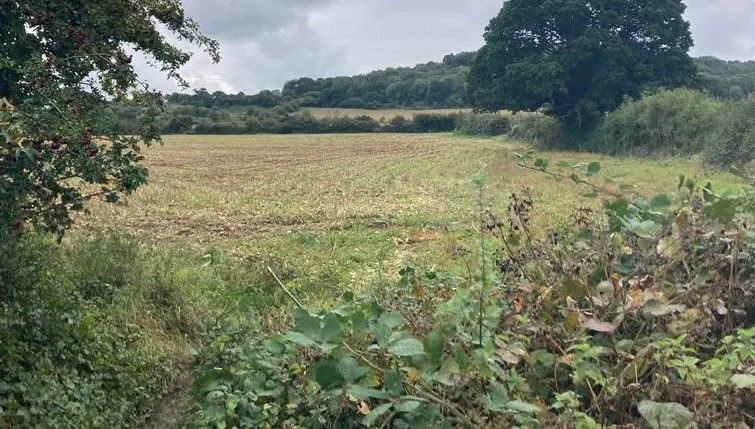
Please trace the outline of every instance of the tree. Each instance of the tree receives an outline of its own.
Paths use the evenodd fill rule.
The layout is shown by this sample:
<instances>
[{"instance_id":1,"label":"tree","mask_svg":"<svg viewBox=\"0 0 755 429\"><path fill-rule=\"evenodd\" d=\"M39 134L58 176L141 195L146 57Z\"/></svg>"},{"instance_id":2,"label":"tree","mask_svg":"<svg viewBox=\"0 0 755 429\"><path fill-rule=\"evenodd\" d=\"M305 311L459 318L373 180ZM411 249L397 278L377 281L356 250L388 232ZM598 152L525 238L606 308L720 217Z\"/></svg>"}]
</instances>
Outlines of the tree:
<instances>
[{"instance_id":1,"label":"tree","mask_svg":"<svg viewBox=\"0 0 755 429\"><path fill-rule=\"evenodd\" d=\"M132 54L137 52L146 56L154 66L185 87L178 71L192 56L170 43L165 36L202 47L215 62L219 61L218 45L215 41L203 35L194 21L186 17L179 0L87 0L65 1L30 0L0 0L0 148L0 243L5 243L28 226L62 235L70 225L72 213L83 210L86 201L97 197L113 203L146 182L147 171L141 164L140 148L159 140L159 131L156 119L162 97L139 80L132 63ZM134 135L117 135L108 106L114 101L124 105L138 105L140 113Z\"/></svg>"},{"instance_id":2,"label":"tree","mask_svg":"<svg viewBox=\"0 0 755 429\"><path fill-rule=\"evenodd\" d=\"M486 110L508 109L513 111L542 109L559 117L574 131L588 130L596 124L602 114L616 108L626 96L637 97L645 90L658 87L673 88L694 83L696 68L688 53L693 43L688 24L682 17L685 7L681 0L508 0L486 29L484 36L486 43L473 63L468 78L470 96L475 107Z\"/></svg>"}]
</instances>

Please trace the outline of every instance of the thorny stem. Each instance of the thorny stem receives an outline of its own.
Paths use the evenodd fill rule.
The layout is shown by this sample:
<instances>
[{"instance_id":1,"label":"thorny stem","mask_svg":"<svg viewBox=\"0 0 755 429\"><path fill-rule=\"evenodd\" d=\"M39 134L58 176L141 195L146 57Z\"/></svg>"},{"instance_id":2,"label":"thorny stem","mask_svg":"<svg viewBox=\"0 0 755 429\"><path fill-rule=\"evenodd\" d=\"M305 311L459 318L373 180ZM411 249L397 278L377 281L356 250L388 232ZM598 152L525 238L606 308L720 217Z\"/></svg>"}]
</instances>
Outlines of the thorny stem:
<instances>
[{"instance_id":1,"label":"thorny stem","mask_svg":"<svg viewBox=\"0 0 755 429\"><path fill-rule=\"evenodd\" d=\"M480 232L481 262L481 284L479 300L478 323L479 332L478 333L479 346L483 348L483 330L484 308L484 301L487 284L487 277L485 253L485 244L484 237L485 231L483 195L484 189L482 185L480 185L478 193L479 214L480 226L479 224Z\"/></svg>"}]
</instances>

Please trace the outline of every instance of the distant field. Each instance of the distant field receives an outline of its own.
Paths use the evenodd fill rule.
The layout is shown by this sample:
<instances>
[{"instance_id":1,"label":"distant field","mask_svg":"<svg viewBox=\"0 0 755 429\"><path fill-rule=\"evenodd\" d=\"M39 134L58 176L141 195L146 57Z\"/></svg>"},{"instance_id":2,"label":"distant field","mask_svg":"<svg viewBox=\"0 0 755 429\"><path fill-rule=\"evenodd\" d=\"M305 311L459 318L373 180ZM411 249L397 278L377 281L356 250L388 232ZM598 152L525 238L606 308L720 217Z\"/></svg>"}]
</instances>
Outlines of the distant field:
<instances>
[{"instance_id":1,"label":"distant field","mask_svg":"<svg viewBox=\"0 0 755 429\"><path fill-rule=\"evenodd\" d=\"M399 109L380 109L376 110L364 109L334 108L304 108L302 110L311 112L313 116L319 119L331 117L348 116L346 117L368 116L378 121L382 119L388 121L393 118L400 115L408 119L412 119L416 114L425 113L434 113L449 114L461 112L468 112L472 109L429 109L421 110Z\"/></svg>"},{"instance_id":2,"label":"distant field","mask_svg":"<svg viewBox=\"0 0 755 429\"><path fill-rule=\"evenodd\" d=\"M94 205L91 214L80 219L79 229L134 234L150 242L199 249L218 249L250 263L271 263L285 271L292 285L311 300L326 299L334 289L372 287L380 279L394 276L401 267L415 263L429 266L459 263L455 255L474 235L477 201L472 179L479 171L489 174L491 204L498 213L506 211L508 194L526 187L534 188L537 225L544 228L568 219L573 208L598 202L582 196L585 190L516 166L513 152L518 146L500 139L473 139L444 134L411 135L368 134L364 135L207 136L168 136L164 145L145 150L152 182L120 205ZM651 160L619 159L576 153L550 153L543 155L554 161L601 160L604 170L638 185L641 191L651 195L674 188L679 174L704 175L692 159ZM705 177L717 186L733 186L735 182L728 174Z\"/></svg>"}]
</instances>

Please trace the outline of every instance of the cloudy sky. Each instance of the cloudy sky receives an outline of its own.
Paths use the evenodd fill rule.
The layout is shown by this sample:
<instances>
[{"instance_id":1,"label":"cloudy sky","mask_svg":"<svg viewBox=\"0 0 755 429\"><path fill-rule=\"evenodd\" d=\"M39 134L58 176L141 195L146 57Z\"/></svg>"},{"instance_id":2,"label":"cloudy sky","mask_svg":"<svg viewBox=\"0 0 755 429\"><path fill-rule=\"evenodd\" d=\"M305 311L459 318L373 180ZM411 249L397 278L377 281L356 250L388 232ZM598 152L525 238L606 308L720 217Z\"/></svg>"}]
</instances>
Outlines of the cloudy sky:
<instances>
[{"instance_id":1,"label":"cloudy sky","mask_svg":"<svg viewBox=\"0 0 755 429\"><path fill-rule=\"evenodd\" d=\"M483 44L482 33L489 20L500 10L503 0L183 0L187 13L199 22L206 34L213 36L221 43L222 57L221 64L212 64L206 56L198 53L182 72L193 87L236 92L253 93L266 88L280 88L285 81L301 76L320 77L358 74L381 68L412 65L433 60L438 61L447 53L475 50ZM728 59L755 59L755 0L685 0L696 44L692 55L713 55ZM174 86L157 78L155 73L140 67L153 85L164 91L173 91Z\"/></svg>"}]
</instances>

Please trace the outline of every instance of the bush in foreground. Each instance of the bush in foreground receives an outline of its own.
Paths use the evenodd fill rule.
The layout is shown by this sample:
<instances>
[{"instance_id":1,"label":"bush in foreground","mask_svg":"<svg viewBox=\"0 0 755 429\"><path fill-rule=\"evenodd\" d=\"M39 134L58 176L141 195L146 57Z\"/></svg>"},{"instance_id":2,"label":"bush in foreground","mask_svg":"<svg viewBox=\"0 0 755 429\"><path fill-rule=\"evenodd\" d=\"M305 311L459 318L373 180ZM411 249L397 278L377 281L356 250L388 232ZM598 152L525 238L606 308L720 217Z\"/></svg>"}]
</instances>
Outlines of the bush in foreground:
<instances>
[{"instance_id":1,"label":"bush in foreground","mask_svg":"<svg viewBox=\"0 0 755 429\"><path fill-rule=\"evenodd\" d=\"M295 327L283 335L262 336L231 327L199 357L200 370L190 424L199 426L240 427L562 427L596 428L603 427L753 427L749 408L755 398L755 332L752 303L755 274L755 231L751 228L755 204L753 191L720 196L682 176L676 195L660 195L646 199L621 195L622 186L609 187L597 163L552 169L546 160L522 157L521 166L576 183L606 196L603 213L586 208L577 210L572 224L541 236L530 228L533 203L528 191L510 195L507 215L499 217L487 209L480 179L479 252L461 253L469 272L456 274L406 267L397 285L360 298L346 292L339 307L315 313L300 306L294 313ZM223 346L230 342L244 344L233 348Z\"/></svg>"},{"instance_id":2,"label":"bush in foreground","mask_svg":"<svg viewBox=\"0 0 755 429\"><path fill-rule=\"evenodd\" d=\"M219 313L219 298L212 295L225 287L224 281L210 269L186 262L183 255L178 257L162 251L141 248L129 240L116 238L82 238L59 245L45 237L31 236L4 252L0 273L0 427L140 427L181 370L190 361L189 347L204 334L205 323Z\"/></svg>"}]
</instances>

